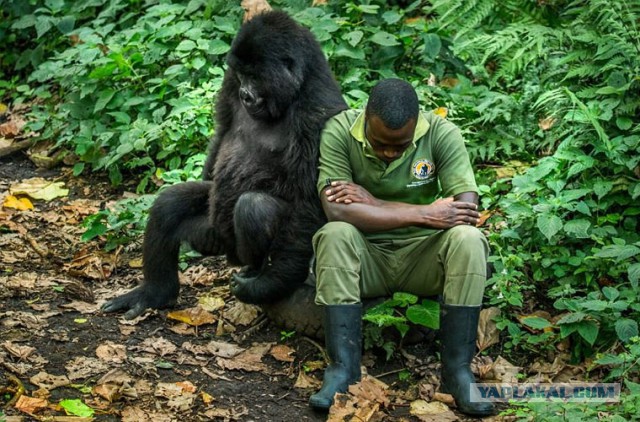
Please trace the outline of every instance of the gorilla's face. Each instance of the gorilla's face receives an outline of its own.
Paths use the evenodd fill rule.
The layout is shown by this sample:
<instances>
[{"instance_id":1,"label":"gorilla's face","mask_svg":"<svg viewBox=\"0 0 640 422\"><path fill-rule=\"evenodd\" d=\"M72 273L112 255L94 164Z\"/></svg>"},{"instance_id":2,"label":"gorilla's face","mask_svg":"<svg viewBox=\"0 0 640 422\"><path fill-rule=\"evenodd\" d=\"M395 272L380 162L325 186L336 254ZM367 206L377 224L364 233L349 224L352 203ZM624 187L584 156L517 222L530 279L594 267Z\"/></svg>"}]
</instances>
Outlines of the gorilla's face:
<instances>
[{"instance_id":1,"label":"gorilla's face","mask_svg":"<svg viewBox=\"0 0 640 422\"><path fill-rule=\"evenodd\" d=\"M251 78L244 75L242 73L236 72L236 77L239 83L238 94L240 102L247 112L250 115L254 118L259 119L267 117L267 110L265 98L259 90L258 90L256 82Z\"/></svg>"},{"instance_id":2,"label":"gorilla's face","mask_svg":"<svg viewBox=\"0 0 640 422\"><path fill-rule=\"evenodd\" d=\"M305 78L304 72L307 55L303 48L304 42L301 38L299 27L289 28L291 20L282 28L273 25L265 26L259 18L255 18L244 26L232 44L231 50L227 57L227 63L234 74L237 81L239 102L254 119L273 121L281 119L298 98Z\"/></svg>"},{"instance_id":3,"label":"gorilla's face","mask_svg":"<svg viewBox=\"0 0 640 422\"><path fill-rule=\"evenodd\" d=\"M302 71L297 67L295 59L287 58L276 58L272 57L266 58L257 57L249 63L241 62L237 56L230 55L227 62L234 72L238 85L238 99L249 115L255 119L266 120L279 120L296 99L299 94L303 78Z\"/></svg>"}]
</instances>

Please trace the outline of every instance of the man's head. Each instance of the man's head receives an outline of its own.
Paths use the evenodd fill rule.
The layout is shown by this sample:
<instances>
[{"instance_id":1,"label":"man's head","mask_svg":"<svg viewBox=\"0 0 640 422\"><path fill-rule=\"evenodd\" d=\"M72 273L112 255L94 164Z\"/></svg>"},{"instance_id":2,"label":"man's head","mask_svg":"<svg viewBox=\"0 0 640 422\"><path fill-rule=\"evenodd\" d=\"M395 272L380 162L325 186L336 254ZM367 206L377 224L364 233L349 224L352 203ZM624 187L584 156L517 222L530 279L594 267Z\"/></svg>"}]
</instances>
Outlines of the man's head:
<instances>
[{"instance_id":1,"label":"man's head","mask_svg":"<svg viewBox=\"0 0 640 422\"><path fill-rule=\"evenodd\" d=\"M377 157L386 162L390 162L400 157L403 153L412 143L419 111L419 105L416 92L410 84L399 79L385 79L378 83L372 90L367 104L365 116L365 135Z\"/></svg>"}]
</instances>

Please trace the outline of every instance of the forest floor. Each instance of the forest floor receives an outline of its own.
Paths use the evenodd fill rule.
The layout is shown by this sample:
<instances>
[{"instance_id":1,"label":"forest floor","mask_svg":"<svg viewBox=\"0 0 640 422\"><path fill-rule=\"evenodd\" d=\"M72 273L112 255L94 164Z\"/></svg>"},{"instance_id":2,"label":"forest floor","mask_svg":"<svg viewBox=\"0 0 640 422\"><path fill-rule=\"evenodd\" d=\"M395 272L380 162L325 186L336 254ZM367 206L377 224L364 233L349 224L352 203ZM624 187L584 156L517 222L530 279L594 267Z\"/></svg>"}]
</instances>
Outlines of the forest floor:
<instances>
[{"instance_id":1,"label":"forest floor","mask_svg":"<svg viewBox=\"0 0 640 422\"><path fill-rule=\"evenodd\" d=\"M255 307L239 303L228 293L228 278L233 270L221 258L193 260L181 276L183 287L178 305L172 310L152 311L133 321L125 321L121 315L101 313L100 304L136 285L142 278L140 241L106 253L100 241L81 242L82 219L122 198L125 191L112 189L105 180L72 176L69 168L40 171L22 152L0 159L0 236L0 420L15 421L45 420L52 421L173 421L177 420L280 421L326 421L328 416L313 412L307 405L308 397L319 387L324 363L321 342L276 327ZM451 397L437 393L439 366L432 340L403 347L387 361L382 351L366 352L363 361L369 375L333 408L328 420L393 421L441 421L470 420L457 413ZM485 357L474 363L474 369L486 379L491 371L504 373L512 369ZM66 195L44 200L33 200L34 190L46 187L50 190L69 189ZM9 201L10 195L22 202L16 206Z\"/></svg>"}]
</instances>

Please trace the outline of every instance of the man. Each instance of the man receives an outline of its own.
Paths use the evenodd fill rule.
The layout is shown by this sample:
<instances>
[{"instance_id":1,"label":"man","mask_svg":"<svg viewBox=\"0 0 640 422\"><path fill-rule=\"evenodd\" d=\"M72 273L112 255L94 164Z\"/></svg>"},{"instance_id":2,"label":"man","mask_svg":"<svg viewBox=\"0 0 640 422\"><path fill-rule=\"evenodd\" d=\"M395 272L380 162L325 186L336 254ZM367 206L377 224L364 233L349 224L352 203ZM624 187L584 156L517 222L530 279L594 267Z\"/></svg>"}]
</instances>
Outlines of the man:
<instances>
[{"instance_id":1,"label":"man","mask_svg":"<svg viewBox=\"0 0 640 422\"><path fill-rule=\"evenodd\" d=\"M432 113L420 114L417 94L409 83L398 79L386 79L373 87L365 112L347 109L327 122L321 138L318 188L322 204L329 222L318 231L313 240L316 257L316 304L324 306L324 324L327 352L332 362L325 372L322 390L310 397L310 406L324 411L330 407L336 392L345 392L349 385L360 379L361 343L361 298L387 296L396 291L405 291L421 296L442 295L440 326L442 350L442 390L454 395L459 410L470 415L487 415L493 412L492 404L471 401L470 384L475 381L469 365L475 353L476 332L486 277L487 241L476 227L479 218L477 187L462 136L454 125Z\"/></svg>"}]
</instances>

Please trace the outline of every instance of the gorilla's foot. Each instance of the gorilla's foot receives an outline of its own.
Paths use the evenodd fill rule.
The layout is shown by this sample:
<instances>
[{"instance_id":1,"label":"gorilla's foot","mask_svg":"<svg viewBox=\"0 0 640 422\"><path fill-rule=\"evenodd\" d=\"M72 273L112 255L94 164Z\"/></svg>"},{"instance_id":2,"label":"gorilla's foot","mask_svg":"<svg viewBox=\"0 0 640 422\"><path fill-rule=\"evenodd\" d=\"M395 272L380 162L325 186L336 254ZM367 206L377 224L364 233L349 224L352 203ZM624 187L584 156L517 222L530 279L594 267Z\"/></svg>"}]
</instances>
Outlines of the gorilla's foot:
<instances>
[{"instance_id":1,"label":"gorilla's foot","mask_svg":"<svg viewBox=\"0 0 640 422\"><path fill-rule=\"evenodd\" d=\"M114 312L126 310L124 318L128 320L135 318L143 314L146 309L159 309L173 306L177 303L178 291L161 291L157 288L144 284L125 294L117 297L106 302L102 305L101 310L105 312Z\"/></svg>"},{"instance_id":2,"label":"gorilla's foot","mask_svg":"<svg viewBox=\"0 0 640 422\"><path fill-rule=\"evenodd\" d=\"M281 284L270 277L266 272L262 272L250 267L244 267L241 271L232 275L230 286L231 293L239 300L245 303L258 305L275 302L286 296L285 291Z\"/></svg>"}]
</instances>

